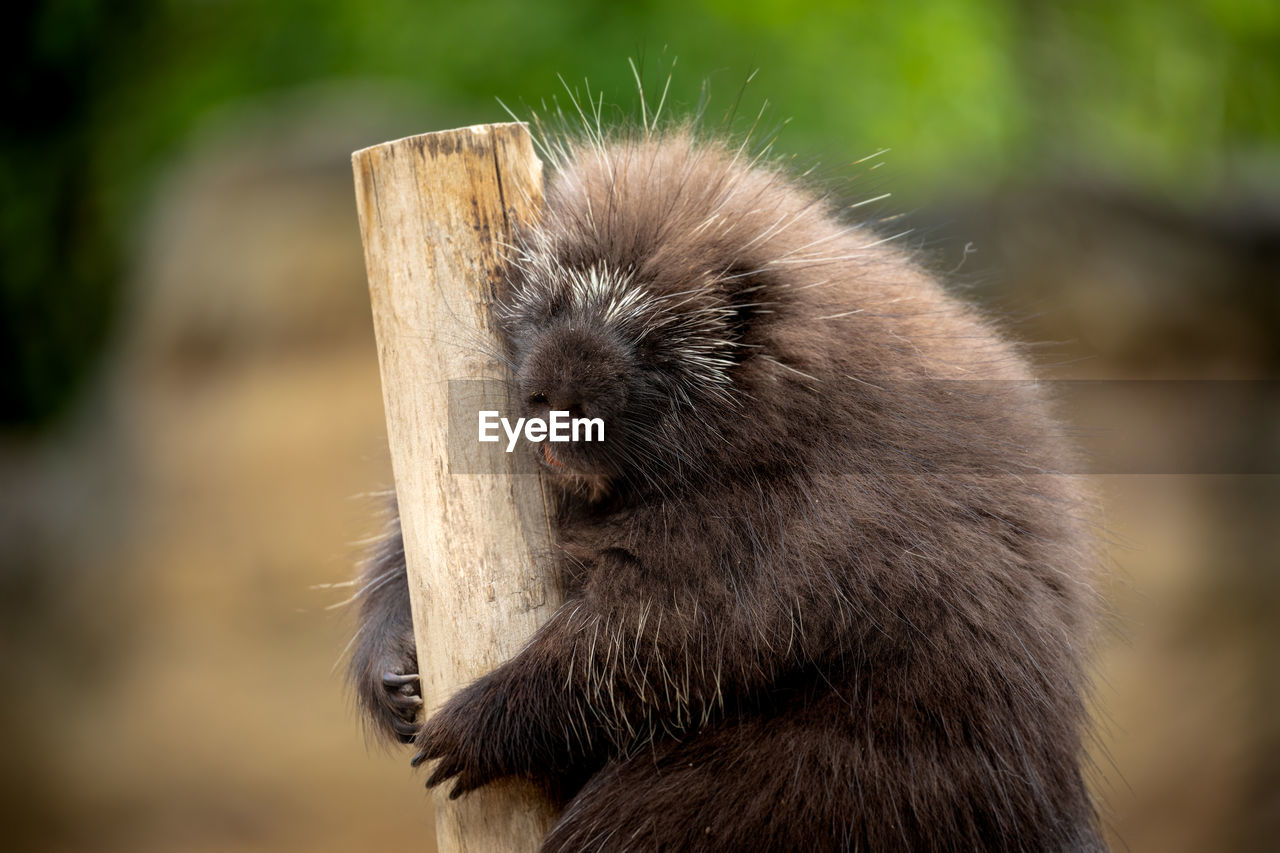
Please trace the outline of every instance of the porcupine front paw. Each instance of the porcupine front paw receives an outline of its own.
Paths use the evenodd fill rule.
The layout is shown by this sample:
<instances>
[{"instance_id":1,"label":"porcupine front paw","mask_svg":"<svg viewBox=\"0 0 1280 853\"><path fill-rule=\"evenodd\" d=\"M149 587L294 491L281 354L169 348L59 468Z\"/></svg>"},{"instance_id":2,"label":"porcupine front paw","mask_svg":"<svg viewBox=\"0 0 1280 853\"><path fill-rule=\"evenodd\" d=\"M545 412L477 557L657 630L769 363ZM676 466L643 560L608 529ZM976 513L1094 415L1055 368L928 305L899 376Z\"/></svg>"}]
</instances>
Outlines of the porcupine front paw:
<instances>
[{"instance_id":1,"label":"porcupine front paw","mask_svg":"<svg viewBox=\"0 0 1280 853\"><path fill-rule=\"evenodd\" d=\"M428 761L439 759L426 783L429 788L453 780L450 798L456 798L497 778L529 770L528 761L520 759L520 750L506 740L513 737L520 741L520 722L506 713L512 710L503 699L507 694L497 673L491 673L457 693L423 724L415 740L417 751L411 763L416 767Z\"/></svg>"},{"instance_id":2,"label":"porcupine front paw","mask_svg":"<svg viewBox=\"0 0 1280 853\"><path fill-rule=\"evenodd\" d=\"M390 739L406 744L413 742L420 728L419 714L423 704L420 687L416 656L411 637L369 651L363 661L358 662L358 695L361 708L372 725L381 733Z\"/></svg>"}]
</instances>

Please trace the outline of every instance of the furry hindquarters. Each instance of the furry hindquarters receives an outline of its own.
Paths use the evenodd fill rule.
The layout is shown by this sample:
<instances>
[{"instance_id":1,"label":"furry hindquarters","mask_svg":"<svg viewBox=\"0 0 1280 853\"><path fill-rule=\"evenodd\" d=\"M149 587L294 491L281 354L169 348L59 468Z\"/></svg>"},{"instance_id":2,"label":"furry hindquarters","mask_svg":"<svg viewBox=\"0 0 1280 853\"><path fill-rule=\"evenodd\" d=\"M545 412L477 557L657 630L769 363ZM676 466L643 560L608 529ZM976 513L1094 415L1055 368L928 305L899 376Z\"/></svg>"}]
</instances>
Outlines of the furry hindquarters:
<instances>
[{"instance_id":1,"label":"furry hindquarters","mask_svg":"<svg viewBox=\"0 0 1280 853\"><path fill-rule=\"evenodd\" d=\"M544 843L542 853L581 851L715 851L753 853L796 851L911 851L1027 850L1078 853L1104 851L1082 790L1079 810L1037 815L1026 808L1027 792L1011 777L1005 802L992 800L991 762L1002 761L975 744L945 749L920 737L902 737L903 732L877 731L839 694L796 698L796 706L766 715L735 716L680 740L664 737L606 765L569 804Z\"/></svg>"}]
</instances>

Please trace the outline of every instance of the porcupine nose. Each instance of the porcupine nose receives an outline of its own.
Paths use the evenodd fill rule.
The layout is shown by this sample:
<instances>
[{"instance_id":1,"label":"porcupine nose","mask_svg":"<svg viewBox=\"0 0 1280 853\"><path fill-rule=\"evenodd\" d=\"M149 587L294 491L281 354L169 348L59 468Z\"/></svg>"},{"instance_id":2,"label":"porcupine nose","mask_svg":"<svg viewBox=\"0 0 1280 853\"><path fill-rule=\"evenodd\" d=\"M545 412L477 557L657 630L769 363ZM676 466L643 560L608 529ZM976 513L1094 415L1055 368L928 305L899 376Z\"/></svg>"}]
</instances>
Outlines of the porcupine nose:
<instances>
[{"instance_id":1,"label":"porcupine nose","mask_svg":"<svg viewBox=\"0 0 1280 853\"><path fill-rule=\"evenodd\" d=\"M566 383L556 385L551 382L538 383L542 389L529 394L525 401L530 416L546 419L550 411L565 411L575 418L585 416L586 409L579 399L582 395L580 390Z\"/></svg>"},{"instance_id":2,"label":"porcupine nose","mask_svg":"<svg viewBox=\"0 0 1280 853\"><path fill-rule=\"evenodd\" d=\"M607 417L616 413L625 401L626 355L607 333L583 328L555 327L544 332L519 371L517 379L527 416L545 418L550 411L568 411L571 417Z\"/></svg>"}]
</instances>

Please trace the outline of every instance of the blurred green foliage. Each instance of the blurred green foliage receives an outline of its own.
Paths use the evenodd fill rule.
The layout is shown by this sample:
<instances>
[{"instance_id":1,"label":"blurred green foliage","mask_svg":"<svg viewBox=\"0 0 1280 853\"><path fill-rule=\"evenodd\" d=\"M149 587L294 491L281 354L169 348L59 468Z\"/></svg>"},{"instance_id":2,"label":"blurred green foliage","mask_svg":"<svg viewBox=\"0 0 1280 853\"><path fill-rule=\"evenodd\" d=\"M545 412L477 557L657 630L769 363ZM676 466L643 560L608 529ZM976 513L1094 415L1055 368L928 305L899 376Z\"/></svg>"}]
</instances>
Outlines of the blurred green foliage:
<instances>
[{"instance_id":1,"label":"blurred green foliage","mask_svg":"<svg viewBox=\"0 0 1280 853\"><path fill-rule=\"evenodd\" d=\"M773 120L790 118L784 147L836 166L885 147L893 149L894 190L919 199L947 188L979 188L1007 180L1084 173L1129 181L1168 196L1195 199L1226 185L1262 180L1280 157L1280 4L1273 0L1074 0L924 0L790 3L765 0L641 0L637 2L488 0L467 3L343 0L56 0L11 11L4 38L6 113L0 144L1 357L5 380L0 415L8 424L43 422L63 410L103 349L118 302L122 247L151 179L204 113L247 96L347 78L393 82L477 122L503 119L496 101L535 104L584 79L618 103L634 102L628 57L639 58L652 88L677 57L670 102L689 108L709 78L715 104L730 104L753 68L761 71L743 99L742 113L753 113L768 100Z\"/></svg>"}]
</instances>

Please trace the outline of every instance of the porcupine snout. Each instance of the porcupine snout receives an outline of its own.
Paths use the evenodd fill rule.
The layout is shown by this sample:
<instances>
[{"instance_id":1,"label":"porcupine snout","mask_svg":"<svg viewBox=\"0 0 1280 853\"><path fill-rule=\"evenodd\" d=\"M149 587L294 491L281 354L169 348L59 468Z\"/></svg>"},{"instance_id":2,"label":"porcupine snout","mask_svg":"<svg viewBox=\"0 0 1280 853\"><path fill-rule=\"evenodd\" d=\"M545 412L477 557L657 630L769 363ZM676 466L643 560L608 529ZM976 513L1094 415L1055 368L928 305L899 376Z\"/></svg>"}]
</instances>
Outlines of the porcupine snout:
<instances>
[{"instance_id":1,"label":"porcupine snout","mask_svg":"<svg viewBox=\"0 0 1280 853\"><path fill-rule=\"evenodd\" d=\"M541 332L518 372L517 381L526 417L545 418L552 411L568 411L571 417L603 418L607 426L622 410L627 400L626 386L631 360L625 349L608 331L578 322L574 324L565 322L552 326Z\"/></svg>"}]
</instances>

